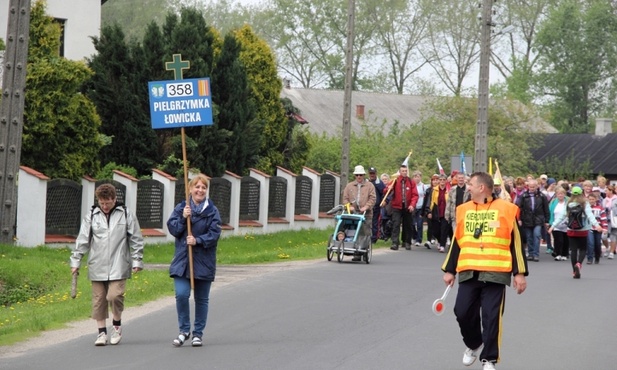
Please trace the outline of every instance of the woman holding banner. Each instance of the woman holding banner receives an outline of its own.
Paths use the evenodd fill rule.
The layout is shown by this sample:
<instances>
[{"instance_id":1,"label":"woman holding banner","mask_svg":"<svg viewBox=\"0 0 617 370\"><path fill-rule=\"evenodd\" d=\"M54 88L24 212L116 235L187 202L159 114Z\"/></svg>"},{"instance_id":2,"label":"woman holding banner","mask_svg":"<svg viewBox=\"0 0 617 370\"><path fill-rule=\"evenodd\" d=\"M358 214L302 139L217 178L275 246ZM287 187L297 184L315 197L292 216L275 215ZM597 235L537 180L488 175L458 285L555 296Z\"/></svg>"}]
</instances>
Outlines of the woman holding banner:
<instances>
[{"instance_id":1,"label":"woman holding banner","mask_svg":"<svg viewBox=\"0 0 617 370\"><path fill-rule=\"evenodd\" d=\"M172 344L177 347L182 346L191 336L191 328L189 298L192 288L194 292L195 310L194 325L192 335L192 346L197 347L202 346L202 337L206 324L208 311L210 287L215 278L217 245L221 232L221 219L218 210L212 202L206 197L209 184L207 177L200 173L189 182L190 195L188 203L184 200L176 206L167 223L168 230L175 238L175 252L170 267L170 275L174 280L179 333L178 337L173 340Z\"/></svg>"}]
</instances>

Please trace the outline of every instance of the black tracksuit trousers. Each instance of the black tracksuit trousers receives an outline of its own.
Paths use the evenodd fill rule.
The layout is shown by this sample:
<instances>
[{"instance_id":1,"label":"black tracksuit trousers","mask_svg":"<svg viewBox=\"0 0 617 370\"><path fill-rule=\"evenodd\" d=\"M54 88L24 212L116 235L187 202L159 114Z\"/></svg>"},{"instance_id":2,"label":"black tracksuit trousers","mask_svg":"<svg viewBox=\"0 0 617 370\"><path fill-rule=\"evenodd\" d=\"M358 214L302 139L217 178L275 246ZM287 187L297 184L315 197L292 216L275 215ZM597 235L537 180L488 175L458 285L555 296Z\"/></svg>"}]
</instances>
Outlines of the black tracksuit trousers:
<instances>
[{"instance_id":1,"label":"black tracksuit trousers","mask_svg":"<svg viewBox=\"0 0 617 370\"><path fill-rule=\"evenodd\" d=\"M484 343L484 347L479 357L480 360L486 360L492 362L499 362L499 349L501 320L505 305L505 285L496 283L479 281L475 278L465 281L459 284L454 310L465 345L469 348L476 349Z\"/></svg>"}]
</instances>

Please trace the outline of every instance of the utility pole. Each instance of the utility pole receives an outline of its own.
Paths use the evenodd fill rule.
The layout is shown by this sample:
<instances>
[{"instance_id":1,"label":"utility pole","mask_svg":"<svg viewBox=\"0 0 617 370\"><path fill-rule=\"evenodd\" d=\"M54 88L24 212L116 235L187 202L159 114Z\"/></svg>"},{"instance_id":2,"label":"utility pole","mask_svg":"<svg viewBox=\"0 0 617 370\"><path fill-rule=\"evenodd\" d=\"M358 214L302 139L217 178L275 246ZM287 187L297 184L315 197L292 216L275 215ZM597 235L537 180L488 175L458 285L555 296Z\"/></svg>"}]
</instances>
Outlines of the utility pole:
<instances>
[{"instance_id":1,"label":"utility pole","mask_svg":"<svg viewBox=\"0 0 617 370\"><path fill-rule=\"evenodd\" d=\"M0 244L12 244L16 233L17 189L17 180L19 172L21 146L23 127L26 75L26 68L27 64L31 0L10 0L6 45L6 51L4 61L4 71L2 91L2 99L0 109Z\"/></svg>"},{"instance_id":2,"label":"utility pole","mask_svg":"<svg viewBox=\"0 0 617 370\"><path fill-rule=\"evenodd\" d=\"M348 0L348 14L346 56L346 72L345 79L344 104L342 134L341 174L340 189L340 197L341 203L343 198L343 191L348 181L350 150L351 124L351 103L353 84L353 54L355 11L355 0Z\"/></svg>"},{"instance_id":3,"label":"utility pole","mask_svg":"<svg viewBox=\"0 0 617 370\"><path fill-rule=\"evenodd\" d=\"M474 172L480 171L487 172L487 146L488 124L489 90L489 80L490 58L491 49L490 48L492 28L494 25L492 21L492 7L495 0L483 0L481 18L481 39L479 80L478 89L478 116L475 140Z\"/></svg>"}]
</instances>

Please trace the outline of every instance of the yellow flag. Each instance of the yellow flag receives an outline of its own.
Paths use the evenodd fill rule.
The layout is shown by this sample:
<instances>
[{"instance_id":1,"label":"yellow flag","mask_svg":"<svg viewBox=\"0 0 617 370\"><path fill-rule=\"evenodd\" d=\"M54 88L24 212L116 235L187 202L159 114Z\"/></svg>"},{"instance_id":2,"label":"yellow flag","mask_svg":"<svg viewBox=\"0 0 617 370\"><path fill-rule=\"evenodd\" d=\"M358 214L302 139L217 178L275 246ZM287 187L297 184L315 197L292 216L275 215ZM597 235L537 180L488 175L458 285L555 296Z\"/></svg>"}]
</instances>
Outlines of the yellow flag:
<instances>
[{"instance_id":1,"label":"yellow flag","mask_svg":"<svg viewBox=\"0 0 617 370\"><path fill-rule=\"evenodd\" d=\"M488 173L492 176L493 175L492 166L492 157L489 157L488 169Z\"/></svg>"}]
</instances>

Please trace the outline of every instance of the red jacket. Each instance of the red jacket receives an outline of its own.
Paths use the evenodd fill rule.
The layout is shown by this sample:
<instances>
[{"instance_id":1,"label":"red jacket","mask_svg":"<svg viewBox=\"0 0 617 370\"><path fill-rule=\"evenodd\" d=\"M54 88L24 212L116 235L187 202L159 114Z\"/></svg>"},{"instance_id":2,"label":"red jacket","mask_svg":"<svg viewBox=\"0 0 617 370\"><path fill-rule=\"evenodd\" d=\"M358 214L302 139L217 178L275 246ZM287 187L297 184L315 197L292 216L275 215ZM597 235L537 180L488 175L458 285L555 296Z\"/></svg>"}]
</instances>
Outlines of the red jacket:
<instances>
[{"instance_id":1,"label":"red jacket","mask_svg":"<svg viewBox=\"0 0 617 370\"><path fill-rule=\"evenodd\" d=\"M411 178L399 176L395 181L391 193L393 194L391 202L392 208L397 209L402 209L402 188L404 182L405 190L405 199L406 197L405 205L408 209L410 205L414 210L419 197L419 195L417 191L417 187L415 183Z\"/></svg>"}]
</instances>

